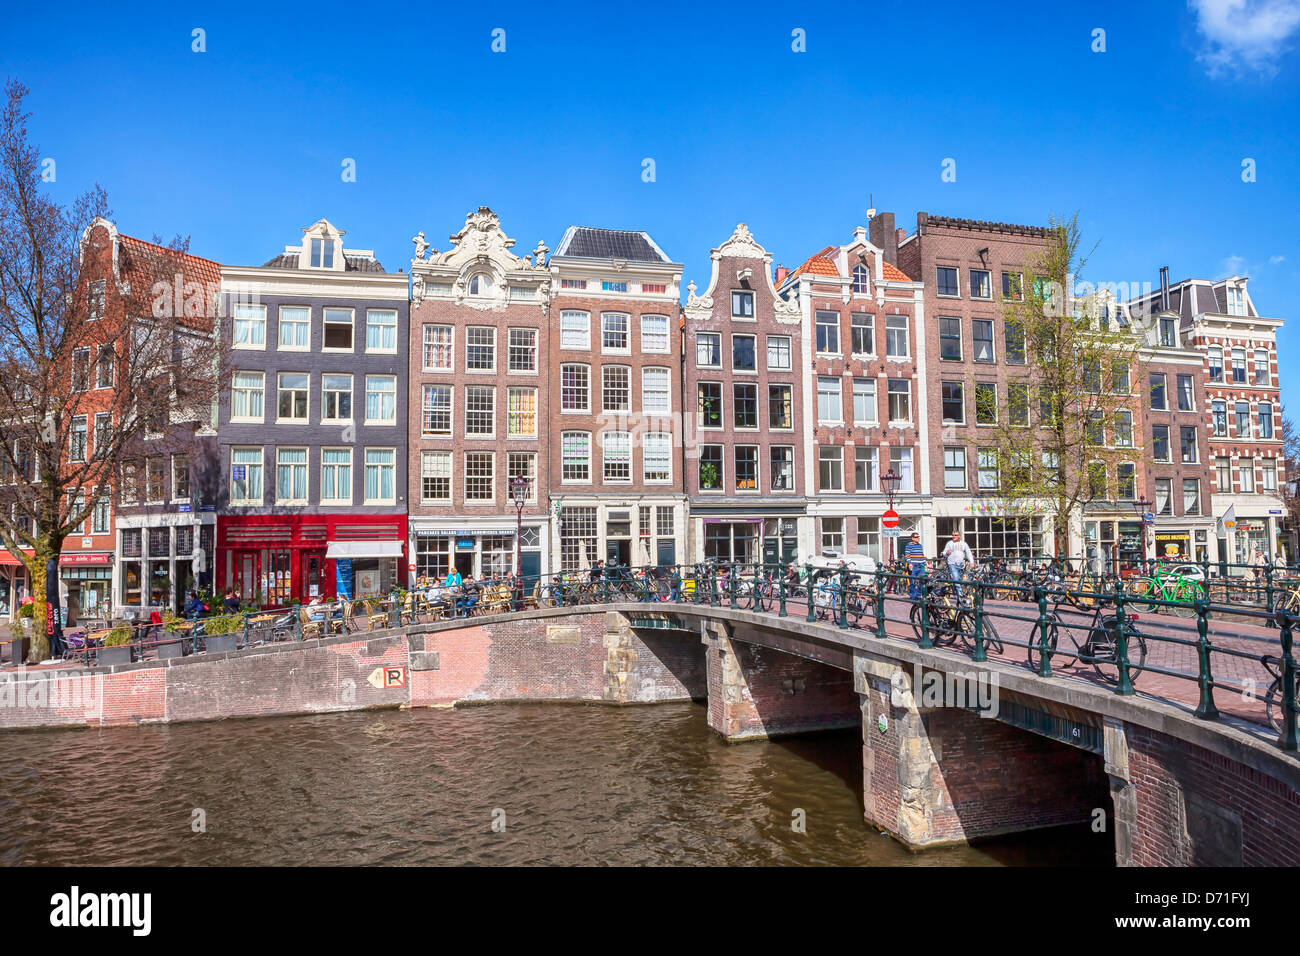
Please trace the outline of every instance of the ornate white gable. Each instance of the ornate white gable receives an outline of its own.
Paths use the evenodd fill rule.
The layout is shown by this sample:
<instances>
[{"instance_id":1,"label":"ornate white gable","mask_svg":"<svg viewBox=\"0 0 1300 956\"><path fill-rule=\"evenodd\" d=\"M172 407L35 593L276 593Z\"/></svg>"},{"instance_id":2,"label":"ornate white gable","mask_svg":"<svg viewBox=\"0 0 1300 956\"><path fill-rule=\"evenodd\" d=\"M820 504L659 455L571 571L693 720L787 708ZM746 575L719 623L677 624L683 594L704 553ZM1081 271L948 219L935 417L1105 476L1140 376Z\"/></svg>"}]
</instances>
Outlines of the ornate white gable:
<instances>
[{"instance_id":1,"label":"ornate white gable","mask_svg":"<svg viewBox=\"0 0 1300 956\"><path fill-rule=\"evenodd\" d=\"M540 240L533 253L520 257L510 251L516 242L502 231L498 217L490 208L484 206L467 215L464 228L449 237L453 248L441 253L435 249L425 258L429 246L422 231L412 238L416 254L412 261L412 295L416 305L430 292L429 285L450 289L450 296L458 304L485 311L504 309L511 300L511 289L531 290L530 297L521 301L544 303L549 292L549 274L544 261L549 248Z\"/></svg>"}]
</instances>

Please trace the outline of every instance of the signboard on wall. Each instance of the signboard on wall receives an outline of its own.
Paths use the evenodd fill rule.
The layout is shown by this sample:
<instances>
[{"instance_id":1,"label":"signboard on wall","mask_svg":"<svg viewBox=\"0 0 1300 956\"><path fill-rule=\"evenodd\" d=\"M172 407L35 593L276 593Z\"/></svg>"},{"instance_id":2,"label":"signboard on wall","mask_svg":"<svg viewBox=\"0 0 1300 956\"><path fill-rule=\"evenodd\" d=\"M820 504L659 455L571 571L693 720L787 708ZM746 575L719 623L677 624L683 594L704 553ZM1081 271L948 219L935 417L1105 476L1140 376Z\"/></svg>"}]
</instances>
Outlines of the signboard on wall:
<instances>
[{"instance_id":1,"label":"signboard on wall","mask_svg":"<svg viewBox=\"0 0 1300 956\"><path fill-rule=\"evenodd\" d=\"M351 559L337 559L335 563L336 571L336 593L340 600L350 601L354 598L353 577L353 567Z\"/></svg>"}]
</instances>

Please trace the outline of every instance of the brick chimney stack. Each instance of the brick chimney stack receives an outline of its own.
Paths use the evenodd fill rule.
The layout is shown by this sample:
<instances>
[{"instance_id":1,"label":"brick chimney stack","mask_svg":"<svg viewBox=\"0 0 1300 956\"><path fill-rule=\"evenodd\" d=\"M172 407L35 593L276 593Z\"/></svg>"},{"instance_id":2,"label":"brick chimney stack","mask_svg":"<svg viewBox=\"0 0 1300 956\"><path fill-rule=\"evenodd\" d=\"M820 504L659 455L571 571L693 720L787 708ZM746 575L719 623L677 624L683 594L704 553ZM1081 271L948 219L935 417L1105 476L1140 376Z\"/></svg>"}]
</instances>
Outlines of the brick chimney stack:
<instances>
[{"instance_id":1,"label":"brick chimney stack","mask_svg":"<svg viewBox=\"0 0 1300 956\"><path fill-rule=\"evenodd\" d=\"M885 262L897 266L898 235L895 226L895 220L893 212L882 212L870 221L870 239L873 245L879 247L882 251Z\"/></svg>"}]
</instances>

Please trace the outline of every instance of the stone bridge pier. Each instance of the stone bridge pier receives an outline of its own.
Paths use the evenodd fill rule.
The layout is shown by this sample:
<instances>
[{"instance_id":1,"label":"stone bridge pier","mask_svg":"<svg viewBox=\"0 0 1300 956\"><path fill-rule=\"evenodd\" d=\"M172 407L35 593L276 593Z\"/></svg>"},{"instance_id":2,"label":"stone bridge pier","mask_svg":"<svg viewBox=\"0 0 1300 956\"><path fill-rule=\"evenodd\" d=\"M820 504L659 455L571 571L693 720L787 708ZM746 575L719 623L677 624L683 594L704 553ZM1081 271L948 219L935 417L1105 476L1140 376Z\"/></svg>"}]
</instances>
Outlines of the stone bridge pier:
<instances>
[{"instance_id":1,"label":"stone bridge pier","mask_svg":"<svg viewBox=\"0 0 1300 956\"><path fill-rule=\"evenodd\" d=\"M912 685L917 675L899 660L845 647L841 659L826 663L748 641L749 629L717 619L703 623L710 727L733 742L830 729L861 728L865 821L917 849L1025 830L1088 821L1100 813L1107 830L1113 814L1107 776L1101 755L1011 726L962 706L922 706L926 696Z\"/></svg>"}]
</instances>

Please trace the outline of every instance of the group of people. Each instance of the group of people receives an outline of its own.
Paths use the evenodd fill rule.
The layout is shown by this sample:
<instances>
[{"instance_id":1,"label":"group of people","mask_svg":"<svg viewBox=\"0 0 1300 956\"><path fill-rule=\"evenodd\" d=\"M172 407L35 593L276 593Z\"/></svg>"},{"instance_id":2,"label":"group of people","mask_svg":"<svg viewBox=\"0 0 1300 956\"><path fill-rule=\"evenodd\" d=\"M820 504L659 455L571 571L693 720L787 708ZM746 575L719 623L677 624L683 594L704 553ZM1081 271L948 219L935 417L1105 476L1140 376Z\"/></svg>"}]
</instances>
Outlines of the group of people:
<instances>
[{"instance_id":1,"label":"group of people","mask_svg":"<svg viewBox=\"0 0 1300 956\"><path fill-rule=\"evenodd\" d=\"M949 578L954 582L958 598L962 595L961 582L969 567L974 565L975 559L972 551L969 546L963 539L960 531L954 530L940 555L946 565ZM904 558L907 563L910 577L909 590L909 597L915 600L921 597L921 576L928 560L922 546L919 532L912 532L910 539L904 550Z\"/></svg>"}]
</instances>

